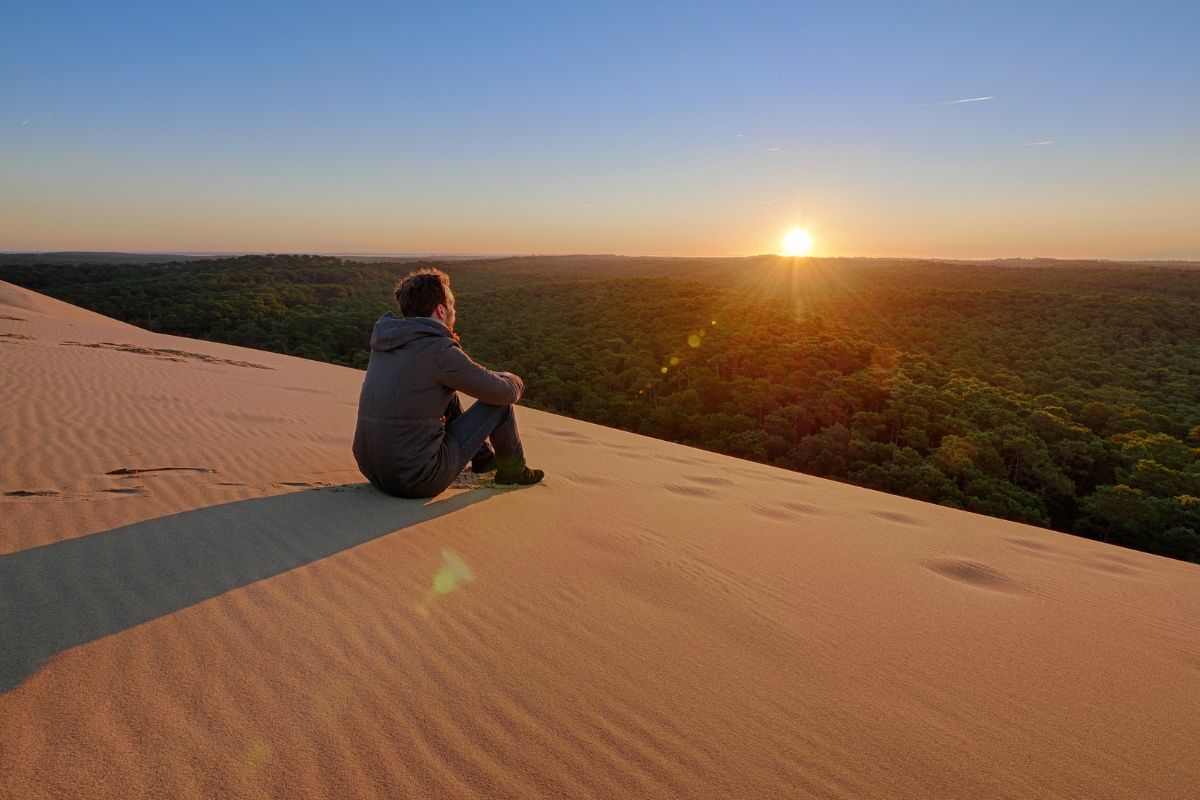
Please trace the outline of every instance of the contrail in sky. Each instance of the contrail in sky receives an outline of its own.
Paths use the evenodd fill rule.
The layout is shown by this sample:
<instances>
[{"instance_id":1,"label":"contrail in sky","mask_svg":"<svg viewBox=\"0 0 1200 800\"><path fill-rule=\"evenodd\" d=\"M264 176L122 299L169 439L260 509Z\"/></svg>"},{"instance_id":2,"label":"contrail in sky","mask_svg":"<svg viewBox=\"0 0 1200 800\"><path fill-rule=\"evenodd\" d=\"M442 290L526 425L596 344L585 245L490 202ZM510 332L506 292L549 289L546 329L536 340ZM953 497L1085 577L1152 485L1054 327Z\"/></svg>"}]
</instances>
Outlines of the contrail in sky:
<instances>
[{"instance_id":1,"label":"contrail in sky","mask_svg":"<svg viewBox=\"0 0 1200 800\"><path fill-rule=\"evenodd\" d=\"M1025 146L1030 146L1047 145L1052 143L1052 140L1043 140L1045 141L1030 142L1025 144Z\"/></svg>"},{"instance_id":2,"label":"contrail in sky","mask_svg":"<svg viewBox=\"0 0 1200 800\"><path fill-rule=\"evenodd\" d=\"M921 107L929 107L953 104L969 103L994 99L994 96L984 96L982 97L978 97L928 104Z\"/></svg>"}]
</instances>

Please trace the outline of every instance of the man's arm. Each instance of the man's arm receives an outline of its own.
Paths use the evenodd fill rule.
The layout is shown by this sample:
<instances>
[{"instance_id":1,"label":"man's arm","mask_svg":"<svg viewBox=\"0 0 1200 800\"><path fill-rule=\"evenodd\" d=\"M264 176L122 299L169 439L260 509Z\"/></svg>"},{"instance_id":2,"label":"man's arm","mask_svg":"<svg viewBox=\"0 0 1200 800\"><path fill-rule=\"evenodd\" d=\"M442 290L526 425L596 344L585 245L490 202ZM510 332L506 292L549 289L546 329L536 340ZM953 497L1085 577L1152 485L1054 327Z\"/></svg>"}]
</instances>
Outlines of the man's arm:
<instances>
[{"instance_id":1,"label":"man's arm","mask_svg":"<svg viewBox=\"0 0 1200 800\"><path fill-rule=\"evenodd\" d=\"M495 405L515 404L522 396L524 387L523 382L519 377L510 373L497 373L474 362L460 347L452 346L444 349L438 356L438 382L450 388L461 391L481 401Z\"/></svg>"}]
</instances>

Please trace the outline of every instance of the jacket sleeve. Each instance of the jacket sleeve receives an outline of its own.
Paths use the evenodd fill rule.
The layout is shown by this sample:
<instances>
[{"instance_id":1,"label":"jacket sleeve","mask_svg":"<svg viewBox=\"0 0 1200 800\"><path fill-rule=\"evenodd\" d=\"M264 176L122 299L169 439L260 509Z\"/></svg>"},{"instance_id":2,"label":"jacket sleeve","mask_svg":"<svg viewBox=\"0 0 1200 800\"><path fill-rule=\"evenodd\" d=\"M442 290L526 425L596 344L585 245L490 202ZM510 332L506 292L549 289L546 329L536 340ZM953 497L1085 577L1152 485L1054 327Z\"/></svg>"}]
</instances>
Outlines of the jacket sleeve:
<instances>
[{"instance_id":1,"label":"jacket sleeve","mask_svg":"<svg viewBox=\"0 0 1200 800\"><path fill-rule=\"evenodd\" d=\"M452 389L459 390L472 397L484 402L496 405L516 404L523 394L524 386L521 379L514 375L501 375L480 365L474 361L458 346L451 346L446 348L439 354L437 362L438 374L437 378L438 382Z\"/></svg>"}]
</instances>

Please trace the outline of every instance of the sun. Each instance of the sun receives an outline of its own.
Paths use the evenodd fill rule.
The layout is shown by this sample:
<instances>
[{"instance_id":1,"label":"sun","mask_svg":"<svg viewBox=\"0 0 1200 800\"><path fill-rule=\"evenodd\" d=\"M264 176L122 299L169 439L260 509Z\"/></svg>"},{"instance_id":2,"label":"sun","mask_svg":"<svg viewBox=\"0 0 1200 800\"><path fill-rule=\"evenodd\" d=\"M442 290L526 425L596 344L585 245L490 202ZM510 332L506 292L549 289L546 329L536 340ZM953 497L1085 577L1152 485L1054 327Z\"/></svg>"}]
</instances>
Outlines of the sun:
<instances>
[{"instance_id":1,"label":"sun","mask_svg":"<svg viewBox=\"0 0 1200 800\"><path fill-rule=\"evenodd\" d=\"M797 227L787 231L781 242L783 256L800 257L807 256L811 251L813 243L811 233L806 229Z\"/></svg>"}]
</instances>

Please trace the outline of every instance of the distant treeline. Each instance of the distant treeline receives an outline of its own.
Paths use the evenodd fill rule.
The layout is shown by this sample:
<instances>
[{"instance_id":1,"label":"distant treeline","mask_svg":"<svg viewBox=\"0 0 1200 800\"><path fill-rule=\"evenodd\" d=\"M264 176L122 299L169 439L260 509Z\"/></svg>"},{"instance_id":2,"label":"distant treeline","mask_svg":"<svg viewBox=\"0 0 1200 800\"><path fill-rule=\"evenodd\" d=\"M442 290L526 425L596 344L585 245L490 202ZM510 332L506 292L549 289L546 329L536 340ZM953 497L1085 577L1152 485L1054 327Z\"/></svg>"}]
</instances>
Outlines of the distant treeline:
<instances>
[{"instance_id":1,"label":"distant treeline","mask_svg":"<svg viewBox=\"0 0 1200 800\"><path fill-rule=\"evenodd\" d=\"M1008 266L780 259L695 260L568 257L437 263L453 277L463 344L478 361L523 375L528 386L524 404L577 418L925 500L1200 562L1200 270L1099 265ZM367 264L312 256L251 256L153 265L0 265L0 278L150 329L264 349L357 367L366 366L370 328L381 313L394 307L390 290L398 277L425 262Z\"/></svg>"}]
</instances>

